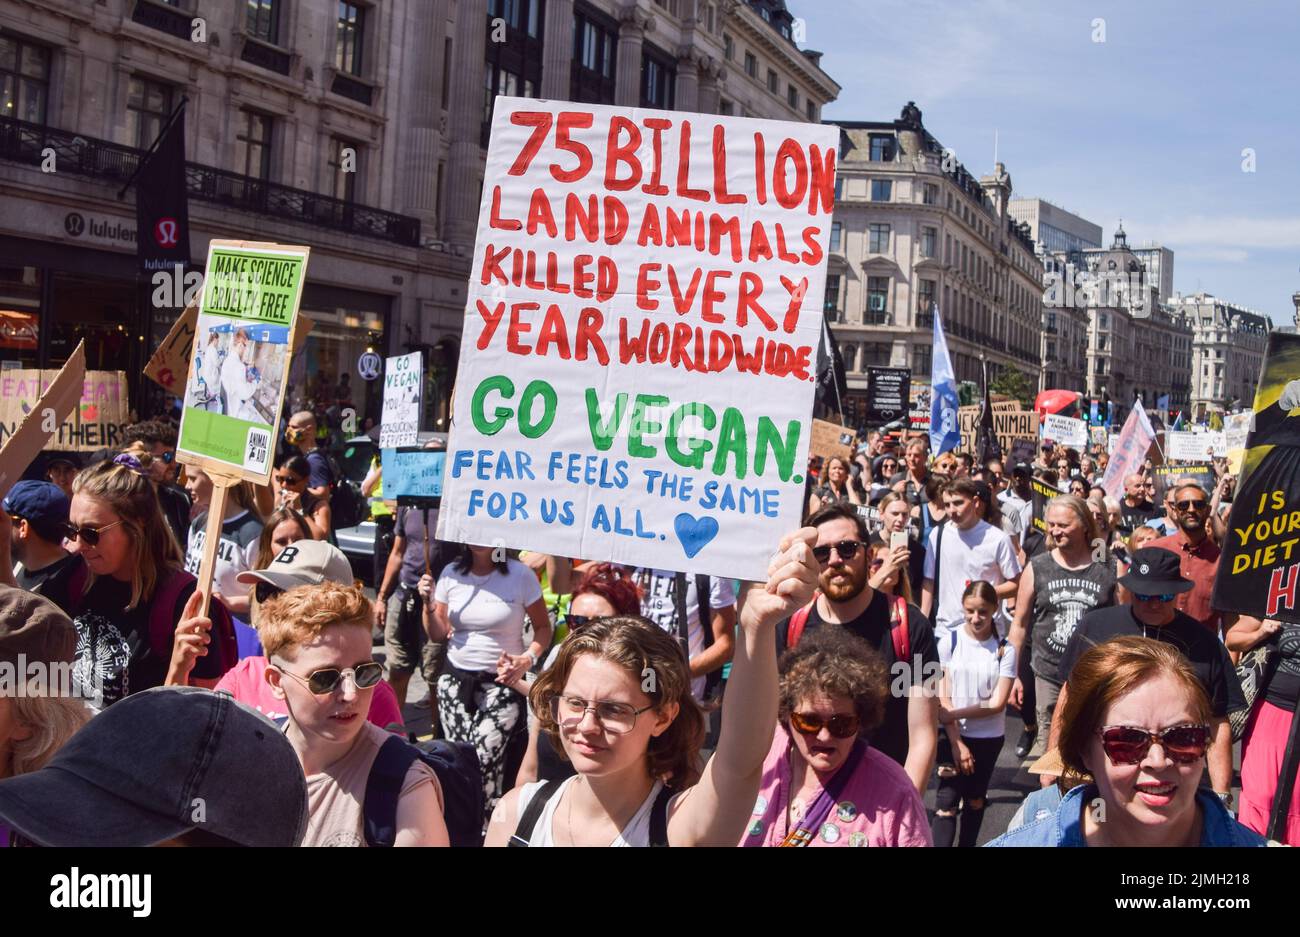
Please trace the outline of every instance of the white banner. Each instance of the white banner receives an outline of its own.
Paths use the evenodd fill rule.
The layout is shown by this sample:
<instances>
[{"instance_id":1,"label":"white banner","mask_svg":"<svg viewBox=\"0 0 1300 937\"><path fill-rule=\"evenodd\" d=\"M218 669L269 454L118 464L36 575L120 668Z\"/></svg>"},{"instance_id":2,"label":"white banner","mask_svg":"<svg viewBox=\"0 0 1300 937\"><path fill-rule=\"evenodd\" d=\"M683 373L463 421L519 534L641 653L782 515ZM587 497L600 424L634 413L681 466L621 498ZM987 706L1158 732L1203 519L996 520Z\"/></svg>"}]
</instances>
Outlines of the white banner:
<instances>
[{"instance_id":1,"label":"white banner","mask_svg":"<svg viewBox=\"0 0 1300 937\"><path fill-rule=\"evenodd\" d=\"M1212 440L1208 434L1178 431L1170 431L1166 433L1165 456L1167 461L1180 462L1207 462L1211 455Z\"/></svg>"},{"instance_id":2,"label":"white banner","mask_svg":"<svg viewBox=\"0 0 1300 937\"><path fill-rule=\"evenodd\" d=\"M1046 414L1043 419L1040 436L1044 439L1049 439L1061 445L1078 449L1085 449L1088 444L1088 428L1085 421L1056 414Z\"/></svg>"},{"instance_id":3,"label":"white banner","mask_svg":"<svg viewBox=\"0 0 1300 937\"><path fill-rule=\"evenodd\" d=\"M409 354L385 359L383 404L381 417L379 446L383 449L417 445L423 378L422 352L414 352Z\"/></svg>"},{"instance_id":4,"label":"white banner","mask_svg":"<svg viewBox=\"0 0 1300 937\"><path fill-rule=\"evenodd\" d=\"M763 579L782 533L799 526L802 510L839 131L835 127L506 97L496 98L469 292L438 534L443 539L754 580Z\"/></svg>"}]
</instances>

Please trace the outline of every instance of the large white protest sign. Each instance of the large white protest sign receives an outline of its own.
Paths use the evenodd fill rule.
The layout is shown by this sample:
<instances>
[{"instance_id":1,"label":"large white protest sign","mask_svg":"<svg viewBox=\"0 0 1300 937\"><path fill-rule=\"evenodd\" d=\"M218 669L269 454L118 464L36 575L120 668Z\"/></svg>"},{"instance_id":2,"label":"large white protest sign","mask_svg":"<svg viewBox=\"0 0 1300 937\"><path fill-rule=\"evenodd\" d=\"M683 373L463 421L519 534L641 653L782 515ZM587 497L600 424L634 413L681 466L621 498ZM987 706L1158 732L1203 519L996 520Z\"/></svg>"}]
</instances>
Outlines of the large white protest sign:
<instances>
[{"instance_id":1,"label":"large white protest sign","mask_svg":"<svg viewBox=\"0 0 1300 937\"><path fill-rule=\"evenodd\" d=\"M417 445L423 377L422 355L419 351L386 359L384 373L384 391L380 430L380 448L384 449Z\"/></svg>"},{"instance_id":2,"label":"large white protest sign","mask_svg":"<svg viewBox=\"0 0 1300 937\"><path fill-rule=\"evenodd\" d=\"M1240 473L1247 440L1254 421L1254 410L1245 410L1238 413L1226 415L1224 419L1224 431L1225 446L1229 462L1229 470L1231 474L1236 475Z\"/></svg>"},{"instance_id":3,"label":"large white protest sign","mask_svg":"<svg viewBox=\"0 0 1300 937\"><path fill-rule=\"evenodd\" d=\"M1042 422L1041 435L1043 439L1049 439L1061 445L1085 450L1088 444L1088 431L1087 424L1082 420L1055 414L1045 414Z\"/></svg>"},{"instance_id":4,"label":"large white protest sign","mask_svg":"<svg viewBox=\"0 0 1300 937\"><path fill-rule=\"evenodd\" d=\"M748 579L763 579L781 534L800 525L827 249L833 207L837 129L825 126L501 97L495 103L439 520L439 538Z\"/></svg>"},{"instance_id":5,"label":"large white protest sign","mask_svg":"<svg viewBox=\"0 0 1300 937\"><path fill-rule=\"evenodd\" d=\"M1182 462L1204 462L1210 457L1213 441L1208 434L1178 431L1166 432L1165 453L1167 461Z\"/></svg>"}]
</instances>

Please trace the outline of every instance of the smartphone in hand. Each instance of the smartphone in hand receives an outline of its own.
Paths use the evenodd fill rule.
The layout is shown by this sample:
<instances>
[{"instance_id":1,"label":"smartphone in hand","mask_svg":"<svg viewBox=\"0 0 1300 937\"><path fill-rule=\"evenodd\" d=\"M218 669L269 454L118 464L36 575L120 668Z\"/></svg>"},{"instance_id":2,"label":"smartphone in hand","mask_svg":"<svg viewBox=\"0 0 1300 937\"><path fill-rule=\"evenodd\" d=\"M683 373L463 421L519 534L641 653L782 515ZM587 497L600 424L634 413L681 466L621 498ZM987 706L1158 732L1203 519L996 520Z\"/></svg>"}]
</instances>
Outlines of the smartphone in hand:
<instances>
[{"instance_id":1,"label":"smartphone in hand","mask_svg":"<svg viewBox=\"0 0 1300 937\"><path fill-rule=\"evenodd\" d=\"M897 531L891 533L890 542L890 550L902 547L906 548L908 545L908 535L906 531Z\"/></svg>"}]
</instances>

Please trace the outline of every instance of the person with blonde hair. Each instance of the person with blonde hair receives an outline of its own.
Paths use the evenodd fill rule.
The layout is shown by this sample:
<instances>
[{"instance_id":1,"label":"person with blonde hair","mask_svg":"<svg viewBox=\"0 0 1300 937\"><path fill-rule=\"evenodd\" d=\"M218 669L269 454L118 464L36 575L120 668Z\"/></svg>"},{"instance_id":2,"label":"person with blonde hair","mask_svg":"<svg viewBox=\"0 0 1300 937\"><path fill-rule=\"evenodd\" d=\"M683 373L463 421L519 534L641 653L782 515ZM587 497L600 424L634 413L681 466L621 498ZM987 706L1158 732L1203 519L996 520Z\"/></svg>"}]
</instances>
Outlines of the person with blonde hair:
<instances>
[{"instance_id":1,"label":"person with blonde hair","mask_svg":"<svg viewBox=\"0 0 1300 937\"><path fill-rule=\"evenodd\" d=\"M1031 733L1027 717L1025 732L1037 738L1029 754L1043 750L1062 685L1057 677L1062 655L1082 616L1093 609L1115 604L1117 571L1112 560L1100 560L1093 554L1100 535L1094 514L1083 500L1070 494L1053 498L1045 509L1049 549L1032 558L1021 577L1013 622L1008 638L1018 654L1023 653L1027 638L1032 643L1031 660L1036 708L1036 727ZM1018 707L1023 703L1024 685L1019 678L1012 689L1011 704Z\"/></svg>"},{"instance_id":2,"label":"person with blonde hair","mask_svg":"<svg viewBox=\"0 0 1300 937\"><path fill-rule=\"evenodd\" d=\"M385 744L407 745L366 718L384 668L371 657L371 603L360 588L325 580L316 585L296 586L259 604L258 628L269 662L265 675L273 694L288 714L285 732L306 774L309 818L303 846L360 846L367 843L365 805L372 770ZM394 846L447 846L450 840L443 814L442 790L434 770L417 757L409 765L397 797Z\"/></svg>"},{"instance_id":3,"label":"person with blonde hair","mask_svg":"<svg viewBox=\"0 0 1300 937\"><path fill-rule=\"evenodd\" d=\"M313 539L311 529L304 517L292 507L281 506L268 516L258 540L256 556L252 569L266 569L274 559L287 546L298 541Z\"/></svg>"},{"instance_id":4,"label":"person with blonde hair","mask_svg":"<svg viewBox=\"0 0 1300 937\"><path fill-rule=\"evenodd\" d=\"M857 505L862 503L850 471L849 462L840 456L833 456L826 460L822 483L812 491L809 500L808 515L816 514L822 507L835 503L845 502Z\"/></svg>"},{"instance_id":5,"label":"person with blonde hair","mask_svg":"<svg viewBox=\"0 0 1300 937\"><path fill-rule=\"evenodd\" d=\"M758 794L762 769L776 723L778 696L774 627L811 599L820 570L811 550L817 533L808 527L785 537L770 564L767 584L749 588L740 618L740 629L717 749L701 770L699 758L705 735L705 717L691 694L688 665L678 642L650 621L628 615L597 620L565 641L553 666L533 684L528 699L551 743L572 763L578 774L565 780L528 784L510 791L499 803L489 822L486 845L733 846L740 840Z\"/></svg>"},{"instance_id":6,"label":"person with blonde hair","mask_svg":"<svg viewBox=\"0 0 1300 937\"><path fill-rule=\"evenodd\" d=\"M1138 636L1123 636L1098 644L1080 655L1071 671L1061 717L1058 751L1065 770L1086 779L1063 796L1056 811L998 837L990 846L1128 846L1165 847L1264 846L1265 838L1237 822L1214 794L1199 788L1213 734L1211 705L1198 674L1178 650L1163 642Z\"/></svg>"},{"instance_id":7,"label":"person with blonde hair","mask_svg":"<svg viewBox=\"0 0 1300 937\"><path fill-rule=\"evenodd\" d=\"M85 469L76 477L70 511L69 549L81 558L48 583L45 594L72 618L79 634L79 669L104 685L104 706L140 690L191 679L194 684L211 688L236 659L233 623L220 601L211 602L210 619L197 618L200 597L195 578L184 570L182 552L162 514L154 489L137 458L124 454ZM183 675L173 669L183 661L182 645L200 641L207 649Z\"/></svg>"}]
</instances>

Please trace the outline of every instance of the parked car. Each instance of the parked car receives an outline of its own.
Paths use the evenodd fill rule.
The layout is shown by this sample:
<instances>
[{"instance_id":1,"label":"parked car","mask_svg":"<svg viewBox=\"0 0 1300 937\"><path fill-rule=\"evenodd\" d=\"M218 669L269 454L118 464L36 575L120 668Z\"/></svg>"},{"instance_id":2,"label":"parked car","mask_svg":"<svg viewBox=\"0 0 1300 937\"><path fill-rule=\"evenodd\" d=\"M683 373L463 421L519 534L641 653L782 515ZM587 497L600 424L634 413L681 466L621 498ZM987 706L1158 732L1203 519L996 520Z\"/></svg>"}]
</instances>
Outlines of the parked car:
<instances>
[{"instance_id":1,"label":"parked car","mask_svg":"<svg viewBox=\"0 0 1300 937\"><path fill-rule=\"evenodd\" d=\"M373 582L374 560L374 546L377 527L373 521L366 519L360 525L334 531L339 547L351 562L354 574L359 579L377 588L379 583ZM369 471L371 461L379 452L377 440L370 435L360 435L349 439L334 451L334 457L346 478L360 485ZM419 445L425 445L430 439L439 439L446 445L447 433L423 432L419 434Z\"/></svg>"}]
</instances>

